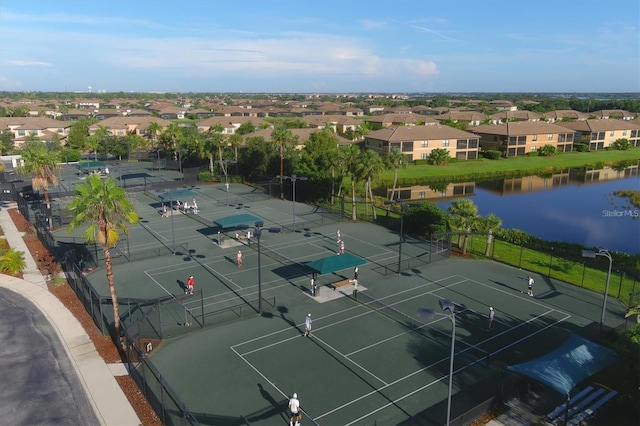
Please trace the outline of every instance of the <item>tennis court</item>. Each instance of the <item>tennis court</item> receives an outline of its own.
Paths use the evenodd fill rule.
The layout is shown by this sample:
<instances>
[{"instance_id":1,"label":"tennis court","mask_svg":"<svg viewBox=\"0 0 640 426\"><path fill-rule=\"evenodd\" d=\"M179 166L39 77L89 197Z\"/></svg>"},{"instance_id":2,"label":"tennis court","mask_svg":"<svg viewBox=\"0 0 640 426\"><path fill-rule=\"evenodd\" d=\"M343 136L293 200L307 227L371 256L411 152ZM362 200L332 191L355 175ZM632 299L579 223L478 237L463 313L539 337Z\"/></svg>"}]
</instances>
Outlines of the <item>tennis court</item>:
<instances>
[{"instance_id":1,"label":"tennis court","mask_svg":"<svg viewBox=\"0 0 640 426\"><path fill-rule=\"evenodd\" d=\"M456 303L456 349L453 388L454 414L463 412L499 389L503 366L523 356L528 359L544 353L566 338L568 331L586 318L575 320L574 315L553 304L522 294L519 290L460 275L451 275L435 280L423 280L389 290L388 285L359 293L357 301L346 296L324 305L297 301L298 306L279 305L279 314L203 331L171 342L154 354L154 363L166 367L182 350L200 367L197 371L187 368L168 373L171 383L187 396L191 409L197 413L210 412L225 416L246 418L253 424L273 424L285 411L281 405L291 393L297 392L307 415L318 424L438 424L444 421L448 382L451 321L445 317L420 321L416 315L419 308L437 307L439 298L449 298ZM313 315L313 337L301 337L306 309ZM492 332L486 329L489 302L495 307L497 313ZM277 403L271 408L265 404L265 392ZM207 387L207 382L227 383L220 387ZM191 389L205 389L209 391L203 396ZM203 345L208 348L207 355L203 354Z\"/></svg>"}]
</instances>

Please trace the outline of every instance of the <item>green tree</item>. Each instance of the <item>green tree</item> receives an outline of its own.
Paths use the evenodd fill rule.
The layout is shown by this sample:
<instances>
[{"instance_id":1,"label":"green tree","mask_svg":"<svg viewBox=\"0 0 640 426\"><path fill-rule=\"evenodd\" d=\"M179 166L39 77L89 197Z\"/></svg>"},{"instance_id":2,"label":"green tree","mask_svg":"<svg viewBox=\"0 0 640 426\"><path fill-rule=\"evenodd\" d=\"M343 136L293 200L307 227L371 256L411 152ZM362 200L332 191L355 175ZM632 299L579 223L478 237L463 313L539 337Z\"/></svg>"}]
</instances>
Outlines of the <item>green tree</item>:
<instances>
[{"instance_id":1,"label":"green tree","mask_svg":"<svg viewBox=\"0 0 640 426\"><path fill-rule=\"evenodd\" d=\"M450 205L447 210L450 216L449 223L452 229L460 234L458 244L462 249L462 254L466 256L469 233L474 229L478 214L477 206L470 200L466 199L455 199ZM460 244L461 238L463 238L462 244Z\"/></svg>"},{"instance_id":2,"label":"green tree","mask_svg":"<svg viewBox=\"0 0 640 426\"><path fill-rule=\"evenodd\" d=\"M59 181L60 166L58 164L58 153L47 148L46 144L40 141L25 143L20 152L25 165L18 168L19 172L23 175L27 175L31 176L32 186L34 190L43 190L47 211L50 211L51 207L48 188L51 186L57 186ZM49 225L52 225L50 215L49 217Z\"/></svg>"},{"instance_id":3,"label":"green tree","mask_svg":"<svg viewBox=\"0 0 640 426\"><path fill-rule=\"evenodd\" d=\"M111 137L112 133L110 129L106 126L102 125L98 125L95 133L87 138L85 146L89 151L93 151L95 159L97 160L97 152L99 148L105 147L105 156L106 154L106 147L107 139Z\"/></svg>"},{"instance_id":4,"label":"green tree","mask_svg":"<svg viewBox=\"0 0 640 426\"><path fill-rule=\"evenodd\" d=\"M435 235L444 233L446 231L447 215L443 210L433 203L426 202L420 204L416 207L407 209L404 213L404 221L406 232L412 234L430 238Z\"/></svg>"},{"instance_id":5,"label":"green tree","mask_svg":"<svg viewBox=\"0 0 640 426\"><path fill-rule=\"evenodd\" d=\"M126 191L118 186L112 178L102 179L96 173L87 178L86 182L75 187L75 196L67 208L73 217L68 227L69 232L81 226L87 225L83 235L85 240L89 243L98 243L102 248L104 253L106 274L112 300L116 337L120 332L120 320L118 300L112 266L111 249L117 244L121 232L128 236L128 225L134 225L138 223L139 217Z\"/></svg>"},{"instance_id":6,"label":"green tree","mask_svg":"<svg viewBox=\"0 0 640 426\"><path fill-rule=\"evenodd\" d=\"M250 121L248 121L241 124L236 131L236 134L243 135L254 133L256 130L255 124Z\"/></svg>"},{"instance_id":7,"label":"green tree","mask_svg":"<svg viewBox=\"0 0 640 426\"><path fill-rule=\"evenodd\" d=\"M85 150L87 149L87 143L89 128L96 120L88 118L82 118L72 124L70 131L67 137L66 147L70 149Z\"/></svg>"},{"instance_id":8,"label":"green tree","mask_svg":"<svg viewBox=\"0 0 640 426\"><path fill-rule=\"evenodd\" d=\"M625 315L625 318L630 318L628 317L636 316L637 325L632 329L627 332L632 342L636 344L640 344L640 304L635 306L629 307Z\"/></svg>"},{"instance_id":9,"label":"green tree","mask_svg":"<svg viewBox=\"0 0 640 426\"><path fill-rule=\"evenodd\" d=\"M430 153L427 160L428 164L435 165L441 165L446 164L449 159L449 151L443 148L434 148Z\"/></svg>"},{"instance_id":10,"label":"green tree","mask_svg":"<svg viewBox=\"0 0 640 426\"><path fill-rule=\"evenodd\" d=\"M259 136L255 136L247 139L247 147L241 153L239 159L240 165L243 171L251 178L262 177L267 176L267 172L270 160L269 145L263 137Z\"/></svg>"},{"instance_id":11,"label":"green tree","mask_svg":"<svg viewBox=\"0 0 640 426\"><path fill-rule=\"evenodd\" d=\"M398 175L398 170L401 168L406 168L408 161L406 156L398 149L393 149L385 154L384 159L387 167L394 170L394 174L392 190L389 199L391 200L395 200L395 193L397 185Z\"/></svg>"},{"instance_id":12,"label":"green tree","mask_svg":"<svg viewBox=\"0 0 640 426\"><path fill-rule=\"evenodd\" d=\"M4 130L0 132L0 155L7 155L15 151L14 136L12 132L8 130Z\"/></svg>"},{"instance_id":13,"label":"green tree","mask_svg":"<svg viewBox=\"0 0 640 426\"><path fill-rule=\"evenodd\" d=\"M357 220L356 188L359 181L362 180L363 174L362 151L357 145L350 145L344 149L343 164L350 178L352 205L352 212L351 214L353 222Z\"/></svg>"},{"instance_id":14,"label":"green tree","mask_svg":"<svg viewBox=\"0 0 640 426\"><path fill-rule=\"evenodd\" d=\"M153 142L153 145L157 148L158 137L162 132L162 126L158 123L154 121L150 122L147 128L147 131L150 135Z\"/></svg>"}]
</instances>

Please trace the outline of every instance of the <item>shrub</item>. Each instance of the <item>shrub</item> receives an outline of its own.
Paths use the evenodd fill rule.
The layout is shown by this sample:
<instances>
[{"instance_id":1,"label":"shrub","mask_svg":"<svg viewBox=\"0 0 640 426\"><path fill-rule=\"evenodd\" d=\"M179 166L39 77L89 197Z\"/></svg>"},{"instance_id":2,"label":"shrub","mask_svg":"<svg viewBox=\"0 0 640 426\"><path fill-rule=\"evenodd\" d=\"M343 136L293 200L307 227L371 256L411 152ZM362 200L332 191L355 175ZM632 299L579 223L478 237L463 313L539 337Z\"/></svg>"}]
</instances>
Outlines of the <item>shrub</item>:
<instances>
[{"instance_id":1,"label":"shrub","mask_svg":"<svg viewBox=\"0 0 640 426\"><path fill-rule=\"evenodd\" d=\"M573 146L573 150L577 152L589 152L589 146L588 144L580 143L574 143Z\"/></svg>"},{"instance_id":2,"label":"shrub","mask_svg":"<svg viewBox=\"0 0 640 426\"><path fill-rule=\"evenodd\" d=\"M482 157L492 160L497 160L501 158L502 157L502 153L500 151L496 150L487 150L485 151L481 151L480 153Z\"/></svg>"},{"instance_id":3,"label":"shrub","mask_svg":"<svg viewBox=\"0 0 640 426\"><path fill-rule=\"evenodd\" d=\"M73 149L68 149L61 151L59 154L59 161L62 162L76 162L80 161L81 157L81 155L80 151Z\"/></svg>"},{"instance_id":4,"label":"shrub","mask_svg":"<svg viewBox=\"0 0 640 426\"><path fill-rule=\"evenodd\" d=\"M22 272L26 266L24 258L24 254L22 251L18 251L14 249L10 249L2 256L0 256L0 272L7 272L13 275L17 275L17 274Z\"/></svg>"},{"instance_id":5,"label":"shrub","mask_svg":"<svg viewBox=\"0 0 640 426\"><path fill-rule=\"evenodd\" d=\"M212 173L209 171L201 171L198 175L198 180L201 181L214 181Z\"/></svg>"}]
</instances>

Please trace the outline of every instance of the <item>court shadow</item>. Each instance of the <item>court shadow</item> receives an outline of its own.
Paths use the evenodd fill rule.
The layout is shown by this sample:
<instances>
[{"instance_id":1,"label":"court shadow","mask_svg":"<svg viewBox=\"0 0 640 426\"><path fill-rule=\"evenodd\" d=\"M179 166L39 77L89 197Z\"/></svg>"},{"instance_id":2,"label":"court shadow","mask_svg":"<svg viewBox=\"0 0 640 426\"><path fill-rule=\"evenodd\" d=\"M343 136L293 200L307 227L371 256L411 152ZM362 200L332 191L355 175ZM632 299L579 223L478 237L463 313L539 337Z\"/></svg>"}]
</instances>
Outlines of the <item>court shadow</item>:
<instances>
[{"instance_id":1,"label":"court shadow","mask_svg":"<svg viewBox=\"0 0 640 426\"><path fill-rule=\"evenodd\" d=\"M186 283L185 283L181 280L177 279L179 280L176 280L177 283L183 292L187 290L187 288Z\"/></svg>"},{"instance_id":2,"label":"court shadow","mask_svg":"<svg viewBox=\"0 0 640 426\"><path fill-rule=\"evenodd\" d=\"M262 385L263 384L259 383L257 385L259 389L261 395L273 408L275 412L277 412L285 423L290 420L289 419L286 414L285 410L286 410L285 406L282 402L276 401L270 394Z\"/></svg>"},{"instance_id":3,"label":"court shadow","mask_svg":"<svg viewBox=\"0 0 640 426\"><path fill-rule=\"evenodd\" d=\"M280 315L281 320L282 319L288 324L292 327L297 328L294 321L287 316L288 312L288 308L284 306L278 306L277 309Z\"/></svg>"}]
</instances>

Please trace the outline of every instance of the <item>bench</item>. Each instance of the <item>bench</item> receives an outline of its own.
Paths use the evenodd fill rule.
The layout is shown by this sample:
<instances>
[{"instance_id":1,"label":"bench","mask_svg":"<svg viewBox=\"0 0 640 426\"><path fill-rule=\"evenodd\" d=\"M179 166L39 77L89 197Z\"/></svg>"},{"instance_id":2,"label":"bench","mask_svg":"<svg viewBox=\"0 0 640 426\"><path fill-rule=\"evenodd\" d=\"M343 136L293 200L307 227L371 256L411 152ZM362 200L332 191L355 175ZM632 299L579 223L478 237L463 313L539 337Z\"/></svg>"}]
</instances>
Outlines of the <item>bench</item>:
<instances>
[{"instance_id":1,"label":"bench","mask_svg":"<svg viewBox=\"0 0 640 426\"><path fill-rule=\"evenodd\" d=\"M336 282L330 284L330 287L332 287L334 291L338 288L341 287L353 284L353 281L348 279L346 279Z\"/></svg>"},{"instance_id":2,"label":"bench","mask_svg":"<svg viewBox=\"0 0 640 426\"><path fill-rule=\"evenodd\" d=\"M566 403L561 403L563 404L558 405L555 409L546 416L548 420L552 421L554 420L567 409ZM588 386L573 397L570 402L574 404L578 402L593 390L593 386Z\"/></svg>"},{"instance_id":3,"label":"bench","mask_svg":"<svg viewBox=\"0 0 640 426\"><path fill-rule=\"evenodd\" d=\"M598 409L607 402L611 399L617 395L618 391L610 391L605 395L589 407L576 416L570 420L570 424L574 424L577 425L587 418L593 415L597 409Z\"/></svg>"},{"instance_id":4,"label":"bench","mask_svg":"<svg viewBox=\"0 0 640 426\"><path fill-rule=\"evenodd\" d=\"M570 407L567 418L571 418L584 409L584 407L591 403L591 402L605 393L605 389L599 388L591 393L580 401L580 402Z\"/></svg>"}]
</instances>

